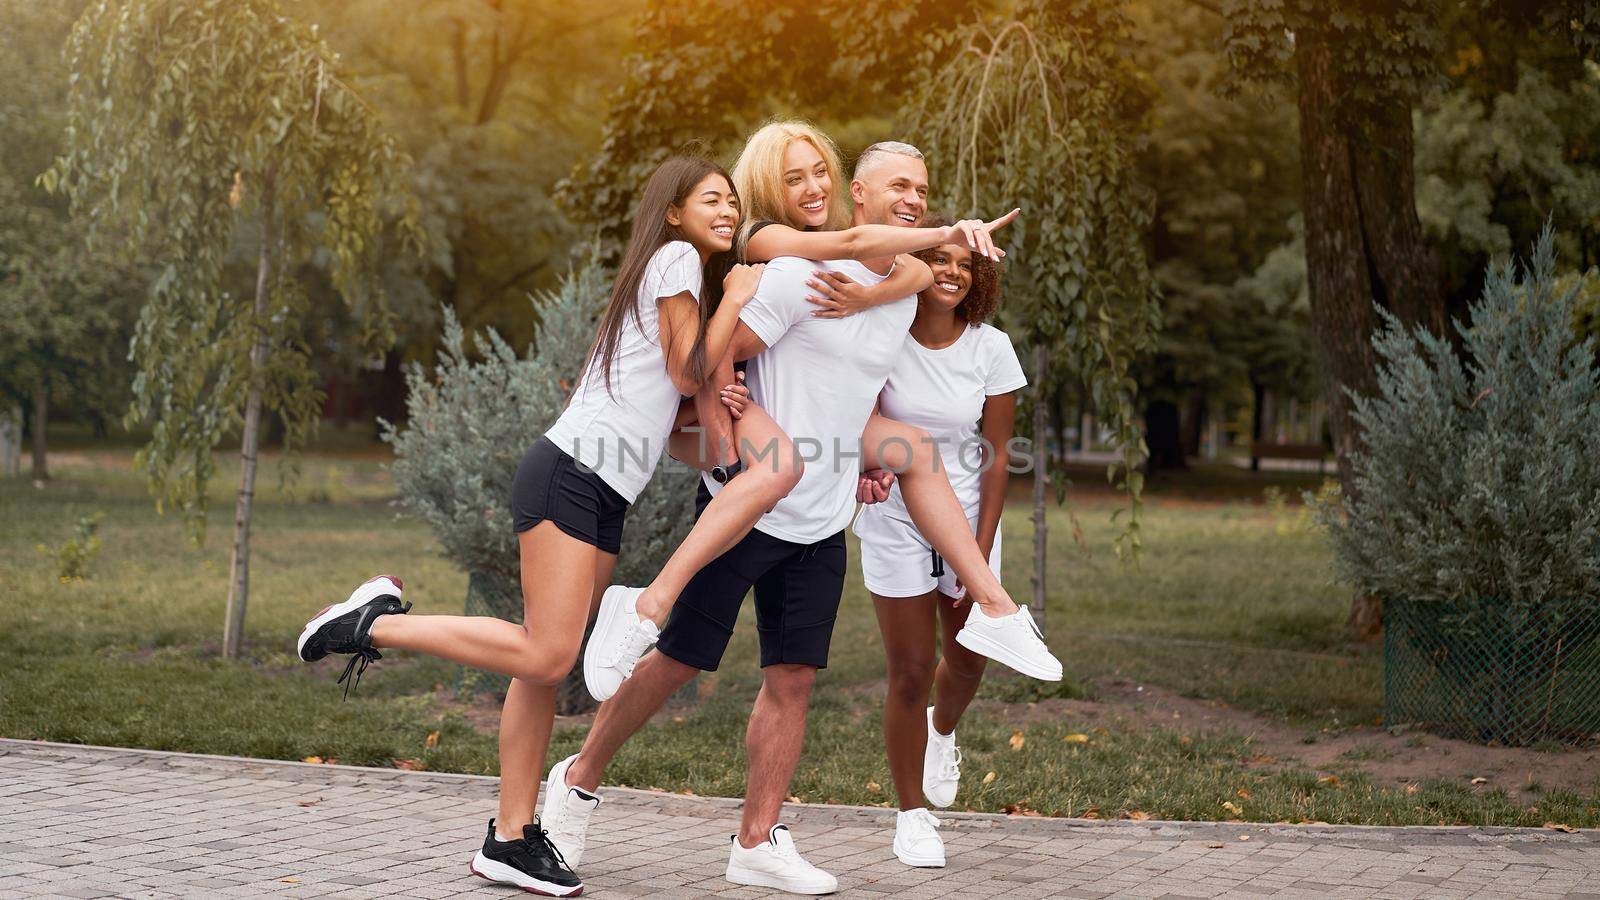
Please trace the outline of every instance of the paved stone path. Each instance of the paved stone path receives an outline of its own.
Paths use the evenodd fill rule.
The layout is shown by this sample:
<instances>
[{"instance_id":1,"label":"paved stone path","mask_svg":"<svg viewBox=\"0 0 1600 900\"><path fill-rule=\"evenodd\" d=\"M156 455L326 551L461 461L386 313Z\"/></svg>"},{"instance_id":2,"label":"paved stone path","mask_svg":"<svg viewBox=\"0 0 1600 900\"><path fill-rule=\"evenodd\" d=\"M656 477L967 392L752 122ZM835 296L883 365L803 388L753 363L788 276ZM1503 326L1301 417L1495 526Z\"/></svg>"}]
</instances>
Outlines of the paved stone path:
<instances>
[{"instance_id":1,"label":"paved stone path","mask_svg":"<svg viewBox=\"0 0 1600 900\"><path fill-rule=\"evenodd\" d=\"M470 877L465 868L495 807L496 779L0 740L0 897L232 897L284 896L513 898L523 894ZM908 870L891 854L892 812L882 809L802 805L785 811L805 855L840 877L842 893L858 896L1054 898L1242 896L1432 898L1600 898L1600 831L1573 834L1525 829L1303 827L1146 822L1096 822L963 814L942 816L951 863L945 870ZM588 894L599 897L760 897L769 893L727 884L721 877L738 802L612 789L597 814L582 867Z\"/></svg>"}]
</instances>

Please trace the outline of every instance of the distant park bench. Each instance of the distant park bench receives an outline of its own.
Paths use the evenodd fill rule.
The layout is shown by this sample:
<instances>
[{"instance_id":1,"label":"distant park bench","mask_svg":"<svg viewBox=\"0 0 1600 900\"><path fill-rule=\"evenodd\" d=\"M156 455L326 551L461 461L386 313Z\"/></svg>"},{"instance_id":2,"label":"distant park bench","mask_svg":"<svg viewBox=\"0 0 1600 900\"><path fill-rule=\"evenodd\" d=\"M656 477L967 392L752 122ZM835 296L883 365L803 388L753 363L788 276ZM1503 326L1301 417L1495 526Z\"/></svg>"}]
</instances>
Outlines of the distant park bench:
<instances>
[{"instance_id":1,"label":"distant park bench","mask_svg":"<svg viewBox=\"0 0 1600 900\"><path fill-rule=\"evenodd\" d=\"M1251 446L1251 470L1259 470L1259 459L1314 460L1318 463L1318 472L1323 474L1326 463L1326 449L1321 443L1279 443L1257 442Z\"/></svg>"}]
</instances>

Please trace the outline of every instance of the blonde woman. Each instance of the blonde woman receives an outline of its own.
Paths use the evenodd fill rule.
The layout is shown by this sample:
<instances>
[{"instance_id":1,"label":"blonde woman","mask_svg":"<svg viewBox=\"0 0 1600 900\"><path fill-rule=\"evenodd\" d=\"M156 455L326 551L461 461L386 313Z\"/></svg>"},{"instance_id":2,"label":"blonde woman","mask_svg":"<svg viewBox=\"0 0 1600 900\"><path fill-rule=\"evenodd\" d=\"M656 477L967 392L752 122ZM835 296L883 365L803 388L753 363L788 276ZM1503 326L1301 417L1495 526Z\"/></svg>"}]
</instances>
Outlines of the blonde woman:
<instances>
[{"instance_id":1,"label":"blonde woman","mask_svg":"<svg viewBox=\"0 0 1600 900\"><path fill-rule=\"evenodd\" d=\"M926 185L914 186L901 177L873 190L893 191L892 224L860 224L852 227L838 151L831 139L808 123L793 120L768 123L750 136L733 169L735 187L748 211L736 242L745 261L763 262L782 256L819 260L895 258L889 277L869 285L842 272L818 267L808 284L818 317L842 317L914 295L934 284L930 267L911 253L943 244L957 244L994 261L1004 256L990 235L1016 217L1018 210L992 222L967 220L936 228L914 228L926 208ZM694 528L649 586L642 588L614 586L606 591L586 648L583 669L587 688L597 700L608 700L656 640L678 596L699 569L738 543L767 511L798 482L804 470L791 443L763 412L747 418L743 410L744 392L729 356L679 420L686 424L692 414L700 425L676 431L669 449L674 457L708 471L725 488L697 520ZM750 483L732 479L741 470Z\"/></svg>"}]
</instances>

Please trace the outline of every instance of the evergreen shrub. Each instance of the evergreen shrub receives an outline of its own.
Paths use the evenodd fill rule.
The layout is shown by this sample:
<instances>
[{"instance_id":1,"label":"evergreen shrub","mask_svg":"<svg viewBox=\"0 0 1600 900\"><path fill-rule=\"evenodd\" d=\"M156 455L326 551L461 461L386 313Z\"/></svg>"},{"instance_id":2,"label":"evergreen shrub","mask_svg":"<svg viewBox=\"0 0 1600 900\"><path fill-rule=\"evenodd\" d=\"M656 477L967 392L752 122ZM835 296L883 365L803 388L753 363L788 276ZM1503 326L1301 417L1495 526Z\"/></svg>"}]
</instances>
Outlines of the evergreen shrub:
<instances>
[{"instance_id":1,"label":"evergreen shrub","mask_svg":"<svg viewBox=\"0 0 1600 900\"><path fill-rule=\"evenodd\" d=\"M1578 284L1557 282L1551 235L1547 228L1524 269L1512 263L1491 267L1481 297L1470 306L1470 326L1456 322L1460 349L1443 336L1406 328L1389 313L1372 343L1379 361L1377 396L1353 398L1366 447L1353 459L1355 498L1325 498L1315 505L1332 543L1339 580L1383 601L1385 610L1385 717L1389 724L1412 723L1467 739L1522 745L1547 741L1578 742L1600 738L1600 379L1594 339L1576 340L1571 325Z\"/></svg>"}]
</instances>

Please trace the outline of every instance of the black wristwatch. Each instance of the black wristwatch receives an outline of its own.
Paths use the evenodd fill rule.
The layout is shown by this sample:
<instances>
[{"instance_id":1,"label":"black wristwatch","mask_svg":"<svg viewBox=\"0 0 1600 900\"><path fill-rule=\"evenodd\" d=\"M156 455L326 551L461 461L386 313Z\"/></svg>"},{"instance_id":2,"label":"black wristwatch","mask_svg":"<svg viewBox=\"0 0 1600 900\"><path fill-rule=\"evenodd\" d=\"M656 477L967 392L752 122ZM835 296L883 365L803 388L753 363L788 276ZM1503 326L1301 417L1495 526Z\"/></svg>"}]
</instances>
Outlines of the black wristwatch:
<instances>
[{"instance_id":1,"label":"black wristwatch","mask_svg":"<svg viewBox=\"0 0 1600 900\"><path fill-rule=\"evenodd\" d=\"M728 466L718 465L713 466L710 470L710 474L713 480L720 484L725 484L741 471L743 466L742 460L737 460L732 464Z\"/></svg>"}]
</instances>

